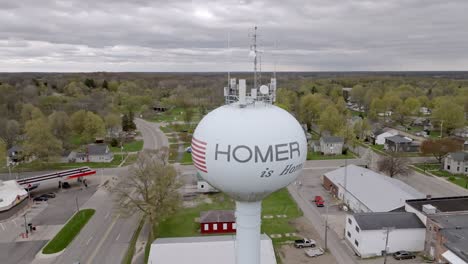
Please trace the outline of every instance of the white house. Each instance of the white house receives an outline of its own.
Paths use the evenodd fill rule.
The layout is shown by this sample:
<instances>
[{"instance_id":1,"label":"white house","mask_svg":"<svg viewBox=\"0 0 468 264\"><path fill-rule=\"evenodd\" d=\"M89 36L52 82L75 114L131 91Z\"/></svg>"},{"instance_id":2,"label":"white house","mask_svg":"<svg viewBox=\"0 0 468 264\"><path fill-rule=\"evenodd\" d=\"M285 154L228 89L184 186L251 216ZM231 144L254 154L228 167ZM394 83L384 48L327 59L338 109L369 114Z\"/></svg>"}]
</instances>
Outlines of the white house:
<instances>
[{"instance_id":1,"label":"white house","mask_svg":"<svg viewBox=\"0 0 468 264\"><path fill-rule=\"evenodd\" d=\"M385 140L387 137L391 137L396 135L398 134L397 131L393 130L387 130L389 131L382 132L375 135L375 140L374 144L379 145L383 145L385 144Z\"/></svg>"},{"instance_id":2,"label":"white house","mask_svg":"<svg viewBox=\"0 0 468 264\"><path fill-rule=\"evenodd\" d=\"M338 155L342 154L344 142L344 138L340 137L332 136L322 136L320 139L320 151L325 155Z\"/></svg>"},{"instance_id":3,"label":"white house","mask_svg":"<svg viewBox=\"0 0 468 264\"><path fill-rule=\"evenodd\" d=\"M355 253L364 258L366 258L383 255L387 240L387 253L393 253L397 251L404 250L414 252L424 251L426 228L419 218L414 213L402 212L388 212L386 213L363 213L351 215L347 215L345 226L345 236Z\"/></svg>"},{"instance_id":4,"label":"white house","mask_svg":"<svg viewBox=\"0 0 468 264\"><path fill-rule=\"evenodd\" d=\"M324 174L322 179L324 188L330 191L337 198L344 201L353 212L389 212L404 207L406 200L426 197L424 195L405 183L401 181L359 166L353 165L349 165Z\"/></svg>"},{"instance_id":5,"label":"white house","mask_svg":"<svg viewBox=\"0 0 468 264\"><path fill-rule=\"evenodd\" d=\"M468 174L468 152L454 152L447 154L447 155L444 160L444 170L445 170L454 174Z\"/></svg>"},{"instance_id":6,"label":"white house","mask_svg":"<svg viewBox=\"0 0 468 264\"><path fill-rule=\"evenodd\" d=\"M114 156L112 152L110 150L107 144L90 144L85 147L85 152L71 152L68 157L68 161L71 162L110 162L113 160Z\"/></svg>"},{"instance_id":7,"label":"white house","mask_svg":"<svg viewBox=\"0 0 468 264\"><path fill-rule=\"evenodd\" d=\"M193 264L236 264L235 249L235 235L229 235L227 236L214 236L192 237L166 238L158 238L152 243L149 255L148 264L184 264L188 263ZM266 234L261 234L260 250L260 264L277 264L276 259L271 239Z\"/></svg>"}]
</instances>

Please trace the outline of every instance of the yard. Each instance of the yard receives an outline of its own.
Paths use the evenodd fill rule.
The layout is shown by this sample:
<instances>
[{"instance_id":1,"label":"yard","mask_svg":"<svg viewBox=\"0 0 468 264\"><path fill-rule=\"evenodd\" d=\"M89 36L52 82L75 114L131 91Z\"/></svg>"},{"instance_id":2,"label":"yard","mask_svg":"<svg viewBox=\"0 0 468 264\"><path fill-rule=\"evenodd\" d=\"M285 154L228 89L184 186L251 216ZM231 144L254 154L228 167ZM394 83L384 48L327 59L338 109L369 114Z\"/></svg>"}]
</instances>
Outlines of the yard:
<instances>
[{"instance_id":1,"label":"yard","mask_svg":"<svg viewBox=\"0 0 468 264\"><path fill-rule=\"evenodd\" d=\"M85 209L81 210L70 219L65 225L56 235L52 240L50 240L43 250L43 254L51 254L59 252L63 250L72 242L76 235L78 235L81 230L95 213L95 209Z\"/></svg>"},{"instance_id":2,"label":"yard","mask_svg":"<svg viewBox=\"0 0 468 264\"><path fill-rule=\"evenodd\" d=\"M159 128L166 134L169 142L169 161L172 163L180 163L186 165L192 164L191 154L185 151L188 146L190 146L192 137L193 130L196 126L193 124L188 125L186 124L168 124Z\"/></svg>"},{"instance_id":3,"label":"yard","mask_svg":"<svg viewBox=\"0 0 468 264\"><path fill-rule=\"evenodd\" d=\"M75 168L83 167L87 166L91 168L110 168L117 167L122 161L125 156L121 154L114 154L114 157L112 161L108 163L102 162L95 163L91 162L75 163L71 163L63 162L65 163L55 162L49 162L33 161L29 163L23 163L17 166L11 168L11 173L20 173L29 171L52 170L63 170Z\"/></svg>"},{"instance_id":4,"label":"yard","mask_svg":"<svg viewBox=\"0 0 468 264\"><path fill-rule=\"evenodd\" d=\"M135 152L140 151L144 148L143 147L144 142L141 140L136 140L126 143L124 143L123 147L123 151L126 152ZM119 145L118 147L111 147L111 151L114 152L122 152L122 150Z\"/></svg>"},{"instance_id":5,"label":"yard","mask_svg":"<svg viewBox=\"0 0 468 264\"><path fill-rule=\"evenodd\" d=\"M174 107L165 112L157 113L156 113L151 117L146 119L149 121L156 122L166 122L183 121L184 119L186 109L179 107ZM198 108L194 107L190 109L194 112L193 113L192 122L201 120L201 110Z\"/></svg>"},{"instance_id":6,"label":"yard","mask_svg":"<svg viewBox=\"0 0 468 264\"><path fill-rule=\"evenodd\" d=\"M234 201L222 193L203 195L199 200L200 203L195 207L191 208L185 208L175 215L162 222L159 226L157 232L157 237L173 237L200 236L199 229L200 225L196 220L200 215L200 211L213 210L234 210L235 206ZM292 220L302 216L302 213L290 196L286 188L272 194L263 201L262 206L262 216L273 216L273 218L262 218L262 233L270 234L279 234L292 233L296 232L296 228L289 223ZM287 240L293 240L293 237L287 237L283 236L282 238L272 238L275 246ZM283 218L277 218L276 215L287 215Z\"/></svg>"},{"instance_id":7,"label":"yard","mask_svg":"<svg viewBox=\"0 0 468 264\"><path fill-rule=\"evenodd\" d=\"M420 164L414 164L413 166L417 168L421 173L429 173L437 176L447 178L445 179L464 188L468 188L468 176L464 176L463 174L453 174L449 172L442 169L441 168L441 164L437 163L424 163Z\"/></svg>"}]
</instances>

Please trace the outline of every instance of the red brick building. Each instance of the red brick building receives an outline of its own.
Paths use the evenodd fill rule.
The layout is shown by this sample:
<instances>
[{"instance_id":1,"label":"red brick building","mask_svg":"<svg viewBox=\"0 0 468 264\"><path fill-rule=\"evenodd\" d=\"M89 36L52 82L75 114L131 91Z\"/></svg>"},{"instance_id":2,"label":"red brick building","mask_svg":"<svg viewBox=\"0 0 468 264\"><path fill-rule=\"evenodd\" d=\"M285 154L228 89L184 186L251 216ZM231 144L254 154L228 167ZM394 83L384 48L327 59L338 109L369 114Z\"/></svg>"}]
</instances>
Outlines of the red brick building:
<instances>
[{"instance_id":1,"label":"red brick building","mask_svg":"<svg viewBox=\"0 0 468 264\"><path fill-rule=\"evenodd\" d=\"M235 233L236 229L235 216L234 211L230 210L214 210L210 211L205 211L200 213L200 230L201 234L209 234L230 233Z\"/></svg>"}]
</instances>

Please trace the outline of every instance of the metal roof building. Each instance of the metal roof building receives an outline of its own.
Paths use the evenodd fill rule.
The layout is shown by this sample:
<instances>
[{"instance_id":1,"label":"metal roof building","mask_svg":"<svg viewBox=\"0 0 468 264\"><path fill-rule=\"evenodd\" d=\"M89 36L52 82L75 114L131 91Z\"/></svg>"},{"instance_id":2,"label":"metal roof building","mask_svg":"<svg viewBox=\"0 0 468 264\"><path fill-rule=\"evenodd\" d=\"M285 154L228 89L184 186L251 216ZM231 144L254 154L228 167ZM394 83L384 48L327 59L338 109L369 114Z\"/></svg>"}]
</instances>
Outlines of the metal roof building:
<instances>
[{"instance_id":1,"label":"metal roof building","mask_svg":"<svg viewBox=\"0 0 468 264\"><path fill-rule=\"evenodd\" d=\"M204 237L191 237L169 238L159 238L154 241L151 246L148 264L169 264L180 263L203 264L235 264L235 236L206 236ZM261 234L261 264L277 264L271 239L266 234Z\"/></svg>"},{"instance_id":2,"label":"metal roof building","mask_svg":"<svg viewBox=\"0 0 468 264\"><path fill-rule=\"evenodd\" d=\"M323 184L326 189L331 191L336 196L340 199L346 198L345 203L355 212L389 212L404 207L406 200L425 197L425 195L419 192L410 186L401 181L355 165L348 165L346 168L344 167L338 169L324 174L323 179Z\"/></svg>"}]
</instances>

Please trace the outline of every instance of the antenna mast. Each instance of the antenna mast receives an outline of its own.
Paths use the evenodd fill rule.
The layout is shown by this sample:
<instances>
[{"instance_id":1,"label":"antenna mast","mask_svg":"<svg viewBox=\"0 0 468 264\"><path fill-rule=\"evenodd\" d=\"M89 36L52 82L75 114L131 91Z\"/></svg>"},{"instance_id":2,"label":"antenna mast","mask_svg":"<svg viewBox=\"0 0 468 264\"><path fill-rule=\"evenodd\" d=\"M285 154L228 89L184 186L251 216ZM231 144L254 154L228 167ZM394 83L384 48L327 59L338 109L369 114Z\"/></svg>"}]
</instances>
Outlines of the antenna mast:
<instances>
[{"instance_id":1,"label":"antenna mast","mask_svg":"<svg viewBox=\"0 0 468 264\"><path fill-rule=\"evenodd\" d=\"M253 57L254 55L254 84L253 88L257 88L258 87L257 70L257 26L254 27L254 32L252 36L251 53Z\"/></svg>"}]
</instances>

